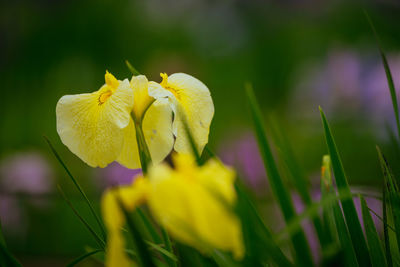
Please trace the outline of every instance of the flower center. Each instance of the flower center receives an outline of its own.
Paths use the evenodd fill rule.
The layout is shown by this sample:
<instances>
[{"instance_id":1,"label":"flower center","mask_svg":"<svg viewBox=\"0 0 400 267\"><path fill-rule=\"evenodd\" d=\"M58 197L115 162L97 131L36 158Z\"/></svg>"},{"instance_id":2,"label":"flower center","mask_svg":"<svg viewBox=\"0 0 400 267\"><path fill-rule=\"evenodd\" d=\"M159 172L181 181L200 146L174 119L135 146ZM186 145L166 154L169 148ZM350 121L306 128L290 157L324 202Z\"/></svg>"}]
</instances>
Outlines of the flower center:
<instances>
[{"instance_id":1,"label":"flower center","mask_svg":"<svg viewBox=\"0 0 400 267\"><path fill-rule=\"evenodd\" d=\"M99 105L101 105L106 102L106 101L112 94L111 90L109 90L105 92L100 95L98 99Z\"/></svg>"},{"instance_id":2,"label":"flower center","mask_svg":"<svg viewBox=\"0 0 400 267\"><path fill-rule=\"evenodd\" d=\"M106 91L102 93L101 93L98 99L99 105L101 105L106 102L106 101L113 93L118 87L119 86L119 82L112 74L107 71L106 72L105 76L106 88L110 89Z\"/></svg>"},{"instance_id":3,"label":"flower center","mask_svg":"<svg viewBox=\"0 0 400 267\"><path fill-rule=\"evenodd\" d=\"M161 83L160 84L163 88L169 91L179 100L180 100L180 96L179 89L171 86L170 85L168 82L168 75L165 73L160 73L160 75L162 78L163 79Z\"/></svg>"}]
</instances>

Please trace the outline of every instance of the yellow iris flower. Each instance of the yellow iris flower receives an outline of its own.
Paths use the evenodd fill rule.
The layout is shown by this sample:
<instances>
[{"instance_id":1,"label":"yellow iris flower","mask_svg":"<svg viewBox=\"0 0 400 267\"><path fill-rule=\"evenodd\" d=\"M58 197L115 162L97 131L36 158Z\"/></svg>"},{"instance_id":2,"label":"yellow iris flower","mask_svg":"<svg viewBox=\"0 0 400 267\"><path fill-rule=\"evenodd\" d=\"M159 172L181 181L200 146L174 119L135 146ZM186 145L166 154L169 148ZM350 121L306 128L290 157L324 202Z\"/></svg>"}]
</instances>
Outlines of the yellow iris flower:
<instances>
[{"instance_id":1,"label":"yellow iris flower","mask_svg":"<svg viewBox=\"0 0 400 267\"><path fill-rule=\"evenodd\" d=\"M56 109L57 121L57 131L63 143L75 154L90 166L95 167L104 167L115 160L127 167L132 169L141 168L135 130L135 123L131 116L131 112L141 120L144 136L154 163L160 162L169 154L172 149L174 141L171 124L172 118L172 111L165 99L155 100L145 93L152 87L158 87L154 82L150 84L145 76L141 75L132 78L130 82L126 79L122 81L117 80L113 75L107 72L105 76L106 83L97 91L92 93L64 96L58 101ZM163 88L158 84L159 90Z\"/></svg>"},{"instance_id":2,"label":"yellow iris flower","mask_svg":"<svg viewBox=\"0 0 400 267\"><path fill-rule=\"evenodd\" d=\"M166 74L161 74L163 81L159 84L155 82L149 82L145 76L141 75L133 77L130 82L126 79L122 81L117 80L113 75L107 72L105 76L106 83L97 91L93 93L63 96L59 101L56 108L57 120L57 131L63 143L75 154L90 166L95 167L104 167L115 160L127 167L133 169L141 167L135 129L135 123L142 124L143 132L153 163L158 164L170 153L173 147L178 152L191 153L191 147L182 121L186 120L193 136L199 152L201 152L208 141L209 129L214 112L214 107L208 88L201 82L192 76L181 73L172 74L169 78ZM175 117L171 116L174 111ZM174 144L174 135L176 139Z\"/></svg>"},{"instance_id":3,"label":"yellow iris flower","mask_svg":"<svg viewBox=\"0 0 400 267\"><path fill-rule=\"evenodd\" d=\"M151 213L158 223L163 227L178 241L191 246L204 253L209 253L211 248L232 252L234 257L239 260L244 256L244 249L240 222L232 210L236 200L236 195L233 183L235 176L234 171L226 167L217 161L211 160L201 167L197 166L193 157L185 154L177 154L174 158L175 170L164 164L150 167L147 179L140 177L136 178L134 183L130 186L122 187L110 190L103 195L102 206L103 217L109 233L109 240L107 244L107 266L120 266L129 261L124 251L124 241L120 229L125 222L123 215L116 203L117 196L128 210L132 210L145 201L148 205Z\"/></svg>"}]
</instances>

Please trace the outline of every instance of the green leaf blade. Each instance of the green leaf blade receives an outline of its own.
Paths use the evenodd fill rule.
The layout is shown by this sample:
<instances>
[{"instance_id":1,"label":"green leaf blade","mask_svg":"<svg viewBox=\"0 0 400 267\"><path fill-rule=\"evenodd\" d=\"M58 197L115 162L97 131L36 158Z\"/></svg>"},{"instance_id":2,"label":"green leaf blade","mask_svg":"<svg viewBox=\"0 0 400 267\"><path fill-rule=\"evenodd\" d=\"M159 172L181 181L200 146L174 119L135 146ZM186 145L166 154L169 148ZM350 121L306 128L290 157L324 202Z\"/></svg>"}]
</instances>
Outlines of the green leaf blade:
<instances>
[{"instance_id":1,"label":"green leaf blade","mask_svg":"<svg viewBox=\"0 0 400 267\"><path fill-rule=\"evenodd\" d=\"M386 56L380 43L380 41L377 32L373 23L370 17L366 11L364 9L364 13L374 35L378 46L382 61L384 67L387 80L390 93L396 122L398 132L398 136L400 139L400 119L398 105L397 97L392 75L391 72Z\"/></svg>"},{"instance_id":2,"label":"green leaf blade","mask_svg":"<svg viewBox=\"0 0 400 267\"><path fill-rule=\"evenodd\" d=\"M348 226L353 246L355 250L358 262L362 266L370 266L371 262L369 256L367 245L365 240L361 226L355 207L354 203L352 199L342 199L341 202L344 214L344 217ZM336 184L339 192L339 196L342 194L351 194L351 191L347 181L342 163L334 140L327 120L325 114L320 107L320 113L322 120L325 136L326 141L330 156L333 170L335 177Z\"/></svg>"},{"instance_id":3,"label":"green leaf blade","mask_svg":"<svg viewBox=\"0 0 400 267\"><path fill-rule=\"evenodd\" d=\"M339 202L337 202L333 204L333 213L338 236L341 246L345 256L346 262L346 266L359 266L355 252L349 232L344 219L343 214L338 203Z\"/></svg>"},{"instance_id":4,"label":"green leaf blade","mask_svg":"<svg viewBox=\"0 0 400 267\"><path fill-rule=\"evenodd\" d=\"M246 87L246 91L251 113L260 150L264 163L265 168L268 175L270 184L273 192L278 201L281 210L284 216L286 222L288 222L296 216L292 200L283 183L271 151L266 135L262 121L262 116L251 85L247 84ZM295 257L298 264L304 266L312 266L313 263L309 246L303 231L301 230L294 234L291 238L295 253Z\"/></svg>"},{"instance_id":5,"label":"green leaf blade","mask_svg":"<svg viewBox=\"0 0 400 267\"><path fill-rule=\"evenodd\" d=\"M386 260L380 240L374 224L366 202L364 198L360 194L360 199L363 219L370 253L372 265L376 267L383 266L387 266Z\"/></svg>"}]
</instances>

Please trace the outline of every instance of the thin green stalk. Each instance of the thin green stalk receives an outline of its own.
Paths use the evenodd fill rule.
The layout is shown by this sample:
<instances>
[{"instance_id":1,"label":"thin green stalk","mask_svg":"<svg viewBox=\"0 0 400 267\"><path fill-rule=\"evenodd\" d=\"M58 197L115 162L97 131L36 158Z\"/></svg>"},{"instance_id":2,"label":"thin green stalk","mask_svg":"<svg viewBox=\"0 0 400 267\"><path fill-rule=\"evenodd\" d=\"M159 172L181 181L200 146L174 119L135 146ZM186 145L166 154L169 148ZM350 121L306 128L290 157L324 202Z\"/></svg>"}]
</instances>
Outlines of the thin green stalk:
<instances>
[{"instance_id":1,"label":"thin green stalk","mask_svg":"<svg viewBox=\"0 0 400 267\"><path fill-rule=\"evenodd\" d=\"M140 162L141 162L142 170L145 175L148 171L148 167L151 165L152 161L150 153L146 142L145 139L142 127L142 123L141 121L139 122L135 122L136 137L138 146Z\"/></svg>"},{"instance_id":2,"label":"thin green stalk","mask_svg":"<svg viewBox=\"0 0 400 267\"><path fill-rule=\"evenodd\" d=\"M137 76L141 74L135 69L137 68L134 68L132 64L127 60L125 60L125 63L126 65L133 75Z\"/></svg>"},{"instance_id":3,"label":"thin green stalk","mask_svg":"<svg viewBox=\"0 0 400 267\"><path fill-rule=\"evenodd\" d=\"M161 230L165 246L166 246L167 251L168 251L173 254L174 253L171 241L169 236L166 230L162 227L161 226ZM175 261L169 261L170 266L177 267L177 262Z\"/></svg>"},{"instance_id":4,"label":"thin green stalk","mask_svg":"<svg viewBox=\"0 0 400 267\"><path fill-rule=\"evenodd\" d=\"M95 250L84 254L80 256L68 264L67 265L66 267L72 267L76 265L84 260L89 257L97 253L105 251L101 249L97 249L99 250Z\"/></svg>"},{"instance_id":5,"label":"thin green stalk","mask_svg":"<svg viewBox=\"0 0 400 267\"><path fill-rule=\"evenodd\" d=\"M384 179L384 185L382 190L383 194L382 208L383 214L383 219L384 237L385 251L387 262L389 267L393 266L393 263L390 248L390 243L389 236L388 225L387 220L388 222L387 215L387 192L385 178Z\"/></svg>"},{"instance_id":6,"label":"thin green stalk","mask_svg":"<svg viewBox=\"0 0 400 267\"><path fill-rule=\"evenodd\" d=\"M119 196L117 196L117 201L119 205L119 206L123 213L130 233L135 245L137 253L139 264L141 266L155 267L152 256L151 255L147 245L143 239L142 235L141 234L138 230L135 224L127 210L124 204Z\"/></svg>"},{"instance_id":7,"label":"thin green stalk","mask_svg":"<svg viewBox=\"0 0 400 267\"><path fill-rule=\"evenodd\" d=\"M82 223L88 230L93 236L96 241L102 249L103 251L105 248L105 241L100 237L98 235L89 224L79 213L75 208L70 201L66 196L61 187L58 184L58 189L61 195L65 201L69 206L78 218Z\"/></svg>"},{"instance_id":8,"label":"thin green stalk","mask_svg":"<svg viewBox=\"0 0 400 267\"><path fill-rule=\"evenodd\" d=\"M75 186L83 197L90 210L98 225L101 231L103 238L104 240L106 236L106 233L103 225L100 219L96 213L91 203L87 197L85 193L78 182L77 181L73 176L53 146L50 141L46 136L43 136L46 141L48 144L52 152L61 165L67 173L70 178L74 184Z\"/></svg>"}]
</instances>

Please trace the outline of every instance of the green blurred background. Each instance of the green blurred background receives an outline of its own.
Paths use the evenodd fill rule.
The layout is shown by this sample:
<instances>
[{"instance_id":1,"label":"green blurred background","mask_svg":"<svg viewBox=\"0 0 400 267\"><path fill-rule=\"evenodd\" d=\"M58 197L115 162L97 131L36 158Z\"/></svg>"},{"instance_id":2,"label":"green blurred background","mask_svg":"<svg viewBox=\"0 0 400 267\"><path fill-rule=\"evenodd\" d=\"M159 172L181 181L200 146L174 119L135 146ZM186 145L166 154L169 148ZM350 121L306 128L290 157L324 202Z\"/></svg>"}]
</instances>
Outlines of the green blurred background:
<instances>
[{"instance_id":1,"label":"green blurred background","mask_svg":"<svg viewBox=\"0 0 400 267\"><path fill-rule=\"evenodd\" d=\"M375 144L382 145L389 155L395 156L388 129L393 129L394 118L389 95L375 40L363 13L363 8L368 11L376 26L389 59L396 85L400 86L400 4L397 0L353 1L333 1L296 0L276 1L248 0L187 0L183 1L163 0L134 1L130 0L72 1L58 0L22 1L0 2L0 201L0 216L7 241L12 251L28 266L54 266L61 265L83 252L86 245L95 246L94 242L59 195L55 185L60 184L84 215L87 211L70 181L52 156L42 137L47 135L95 203L98 203L102 192L109 184L104 170L94 170L88 167L63 146L56 132L55 107L60 96L95 91L104 83L104 74L106 69L120 79L132 76L123 61L128 60L151 80L160 82L159 72L185 72L198 78L208 86L212 94L216 110L210 136L210 148L225 157L233 164L241 164L241 156L250 152L250 165L259 161L257 149L252 145L251 124L244 92L244 82L251 82L266 117L277 120L293 146L297 157L311 181L318 176L322 155L326 152L318 109L321 104L331 122L350 182L356 186L369 186L379 191L381 174L375 150ZM260 204L270 201L269 190L262 169L248 185L264 184L257 194ZM246 176L246 166L240 167Z\"/></svg>"}]
</instances>

